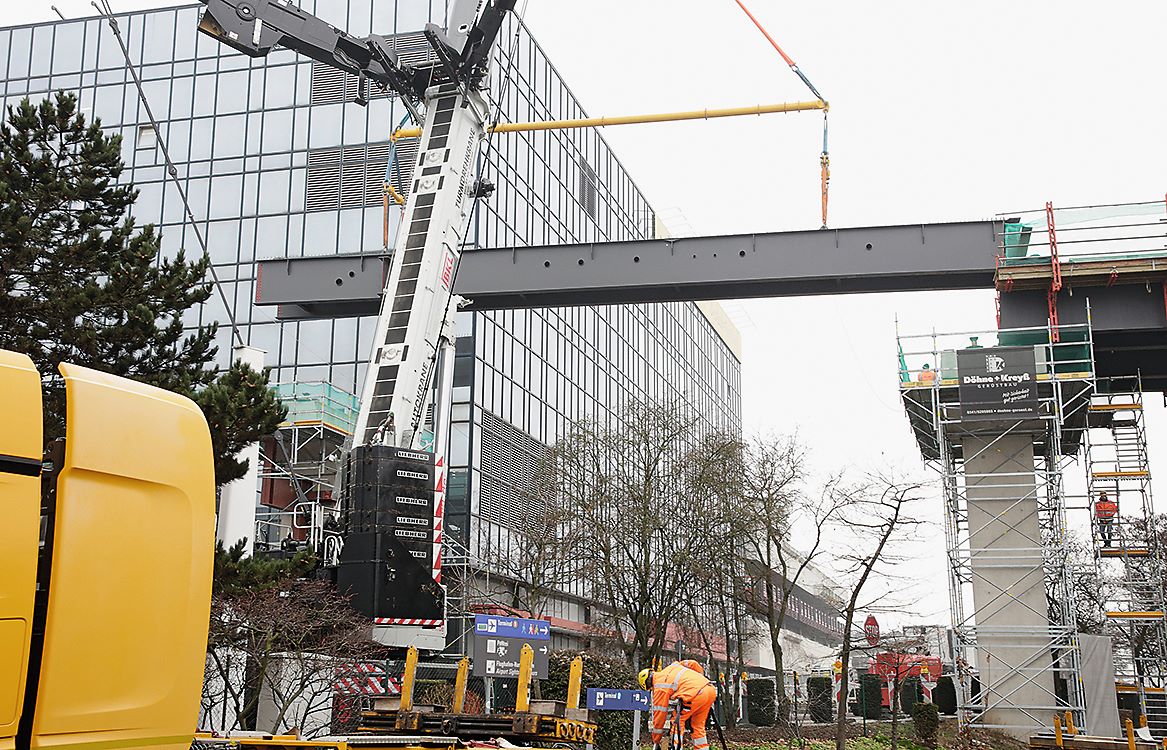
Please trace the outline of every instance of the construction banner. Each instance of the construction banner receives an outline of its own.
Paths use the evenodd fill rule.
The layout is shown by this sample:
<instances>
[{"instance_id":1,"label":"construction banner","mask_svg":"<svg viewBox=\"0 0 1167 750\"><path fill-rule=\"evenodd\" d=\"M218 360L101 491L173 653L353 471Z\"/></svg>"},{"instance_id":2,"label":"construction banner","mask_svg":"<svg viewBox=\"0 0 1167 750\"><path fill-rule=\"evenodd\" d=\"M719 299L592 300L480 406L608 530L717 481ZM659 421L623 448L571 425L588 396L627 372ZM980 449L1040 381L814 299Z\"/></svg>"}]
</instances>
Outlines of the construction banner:
<instances>
[{"instance_id":1,"label":"construction banner","mask_svg":"<svg viewBox=\"0 0 1167 750\"><path fill-rule=\"evenodd\" d=\"M1034 419L1039 417L1035 353L1032 347L974 347L957 351L957 366L959 381L959 395L962 421L978 421Z\"/></svg>"}]
</instances>

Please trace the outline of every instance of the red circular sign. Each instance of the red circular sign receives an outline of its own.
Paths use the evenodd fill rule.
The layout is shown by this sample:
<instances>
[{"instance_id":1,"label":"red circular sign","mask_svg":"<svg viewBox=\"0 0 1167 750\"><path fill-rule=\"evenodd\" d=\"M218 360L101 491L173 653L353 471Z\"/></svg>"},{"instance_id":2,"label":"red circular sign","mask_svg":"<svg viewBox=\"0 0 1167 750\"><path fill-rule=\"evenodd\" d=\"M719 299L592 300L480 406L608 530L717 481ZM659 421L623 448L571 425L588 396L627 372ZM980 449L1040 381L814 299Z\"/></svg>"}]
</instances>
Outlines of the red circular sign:
<instances>
[{"instance_id":1,"label":"red circular sign","mask_svg":"<svg viewBox=\"0 0 1167 750\"><path fill-rule=\"evenodd\" d=\"M864 624L864 632L869 645L873 647L878 645L880 638L880 627L874 615L868 615Z\"/></svg>"}]
</instances>

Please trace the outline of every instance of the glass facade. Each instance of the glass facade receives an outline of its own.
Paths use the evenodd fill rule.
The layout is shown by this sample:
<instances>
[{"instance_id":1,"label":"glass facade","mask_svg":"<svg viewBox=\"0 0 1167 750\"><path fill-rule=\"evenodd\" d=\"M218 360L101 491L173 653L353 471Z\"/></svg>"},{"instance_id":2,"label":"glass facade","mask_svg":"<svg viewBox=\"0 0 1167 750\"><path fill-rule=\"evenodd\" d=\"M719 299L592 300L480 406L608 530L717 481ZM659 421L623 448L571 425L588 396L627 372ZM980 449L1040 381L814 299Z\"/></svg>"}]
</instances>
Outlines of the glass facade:
<instances>
[{"instance_id":1,"label":"glass facade","mask_svg":"<svg viewBox=\"0 0 1167 750\"><path fill-rule=\"evenodd\" d=\"M276 383L323 382L355 393L359 388L375 322L370 318L278 322L275 307L255 307L255 259L381 251L385 226L394 233L398 211L382 212L382 180L404 186L413 151L402 141L397 163L389 163L388 135L406 113L389 95L376 95L366 108L354 104L355 79L281 49L255 61L196 31L201 4L119 15L119 21L160 128L154 132L136 94L116 40L104 20L88 19L0 29L0 95L6 105L61 89L77 93L83 112L122 137L126 176L141 190L134 214L161 228L164 255L199 249L176 189L166 179L160 141L166 143L207 240L209 252L247 344L265 350ZM538 451L580 418L605 419L630 399L689 400L710 428L740 430L740 363L733 349L694 302L464 313L459 316L447 527L474 552L483 554L519 522L515 484ZM597 130L572 130L493 136L480 167L499 189L477 207L471 245L502 246L635 239L654 236L656 215ZM581 117L584 112L526 28L512 15L501 32L489 90L500 119L516 121ZM419 32L427 21L443 22L447 4L438 0L303 1L303 8L354 34ZM191 325L228 319L217 294L185 321ZM224 324L219 333L220 357L230 352L230 333ZM403 59L418 51L416 34L403 40Z\"/></svg>"}]
</instances>

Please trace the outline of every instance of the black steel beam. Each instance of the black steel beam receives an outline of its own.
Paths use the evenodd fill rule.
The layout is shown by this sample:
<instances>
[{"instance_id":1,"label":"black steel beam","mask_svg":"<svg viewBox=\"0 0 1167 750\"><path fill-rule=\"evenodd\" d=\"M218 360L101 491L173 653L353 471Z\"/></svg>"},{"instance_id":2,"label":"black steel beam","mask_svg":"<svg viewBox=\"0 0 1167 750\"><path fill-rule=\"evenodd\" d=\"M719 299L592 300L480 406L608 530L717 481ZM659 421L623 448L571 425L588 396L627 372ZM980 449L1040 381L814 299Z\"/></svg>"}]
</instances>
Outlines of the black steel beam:
<instances>
[{"instance_id":1,"label":"black steel beam","mask_svg":"<svg viewBox=\"0 0 1167 750\"><path fill-rule=\"evenodd\" d=\"M1058 321L1064 325L1091 322L1097 376L1105 378L1141 375L1144 391L1167 391L1167 309L1162 286L1158 284L1121 284L1110 287L1081 287L1060 291L1057 300ZM1001 329L1046 326L1049 318L1047 293L1041 290L1019 290L1000 294L1000 325Z\"/></svg>"},{"instance_id":2,"label":"black steel beam","mask_svg":"<svg viewBox=\"0 0 1167 750\"><path fill-rule=\"evenodd\" d=\"M485 309L878 292L992 288L1001 222L972 222L875 227L535 247L469 250L462 254L454 291L469 300L472 309ZM282 317L335 317L376 313L384 271L381 256L341 255L261 261L256 304L280 304Z\"/></svg>"},{"instance_id":3,"label":"black steel beam","mask_svg":"<svg viewBox=\"0 0 1167 750\"><path fill-rule=\"evenodd\" d=\"M278 319L285 320L350 317L377 314L388 270L388 257L381 254L348 254L340 255L303 257L258 261L255 304L278 306Z\"/></svg>"},{"instance_id":4,"label":"black steel beam","mask_svg":"<svg viewBox=\"0 0 1167 750\"><path fill-rule=\"evenodd\" d=\"M874 227L532 247L473 250L463 254L454 290L469 300L473 309L485 309L855 293L992 288L1001 222L971 222Z\"/></svg>"}]
</instances>

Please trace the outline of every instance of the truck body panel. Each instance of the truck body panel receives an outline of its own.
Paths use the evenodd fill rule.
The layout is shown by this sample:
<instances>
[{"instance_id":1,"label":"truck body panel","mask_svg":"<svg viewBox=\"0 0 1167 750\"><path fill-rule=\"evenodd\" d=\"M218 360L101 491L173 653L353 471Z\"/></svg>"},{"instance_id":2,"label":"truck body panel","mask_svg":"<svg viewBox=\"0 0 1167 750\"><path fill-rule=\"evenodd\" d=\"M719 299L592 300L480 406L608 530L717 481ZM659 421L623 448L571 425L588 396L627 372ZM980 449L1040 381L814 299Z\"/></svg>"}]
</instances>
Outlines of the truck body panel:
<instances>
[{"instance_id":1,"label":"truck body panel","mask_svg":"<svg viewBox=\"0 0 1167 750\"><path fill-rule=\"evenodd\" d=\"M26 355L0 350L0 393L4 394L4 429L0 431L0 513L4 514L0 528L0 626L0 748L13 747L23 704L31 635L38 556L41 500L39 470L43 448L43 421L40 377L31 359Z\"/></svg>"}]
</instances>

